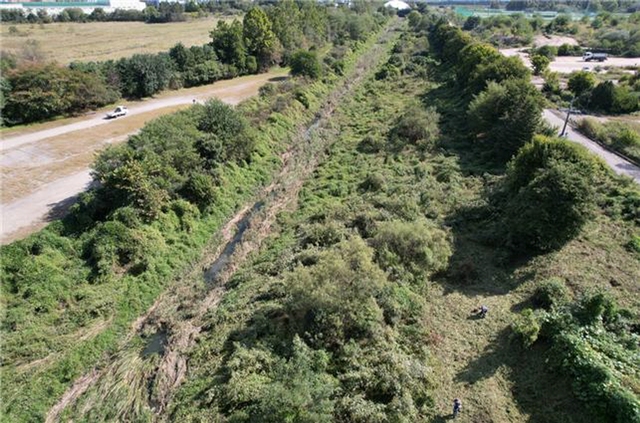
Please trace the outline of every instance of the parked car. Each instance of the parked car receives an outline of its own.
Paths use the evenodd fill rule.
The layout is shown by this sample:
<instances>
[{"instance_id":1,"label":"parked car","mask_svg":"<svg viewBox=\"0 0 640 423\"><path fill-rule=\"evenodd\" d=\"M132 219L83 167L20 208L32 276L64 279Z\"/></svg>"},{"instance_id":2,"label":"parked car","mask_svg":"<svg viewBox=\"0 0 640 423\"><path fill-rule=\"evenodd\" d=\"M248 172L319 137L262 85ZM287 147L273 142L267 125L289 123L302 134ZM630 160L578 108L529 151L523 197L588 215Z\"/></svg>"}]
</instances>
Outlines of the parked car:
<instances>
[{"instance_id":1,"label":"parked car","mask_svg":"<svg viewBox=\"0 0 640 423\"><path fill-rule=\"evenodd\" d=\"M106 117L109 119L115 118L119 117L124 116L128 113L128 109L124 106L118 106L113 112L107 113Z\"/></svg>"}]
</instances>

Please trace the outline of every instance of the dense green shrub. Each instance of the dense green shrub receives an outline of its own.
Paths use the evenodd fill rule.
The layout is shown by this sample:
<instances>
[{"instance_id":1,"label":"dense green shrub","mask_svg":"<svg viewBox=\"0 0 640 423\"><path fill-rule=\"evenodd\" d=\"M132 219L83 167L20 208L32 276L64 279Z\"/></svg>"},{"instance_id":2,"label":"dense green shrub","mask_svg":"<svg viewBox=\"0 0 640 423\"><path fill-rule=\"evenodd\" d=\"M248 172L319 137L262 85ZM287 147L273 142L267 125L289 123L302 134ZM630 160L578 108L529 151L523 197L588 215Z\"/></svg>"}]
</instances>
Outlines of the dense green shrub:
<instances>
[{"instance_id":1,"label":"dense green shrub","mask_svg":"<svg viewBox=\"0 0 640 423\"><path fill-rule=\"evenodd\" d=\"M542 136L536 136L531 143L524 146L509 164L507 175L507 189L514 194L536 177L539 172L555 162L566 162L575 166L579 174L585 177L597 179L608 173L606 166L597 157L592 155L584 147L557 139L553 139Z\"/></svg>"},{"instance_id":2,"label":"dense green shrub","mask_svg":"<svg viewBox=\"0 0 640 423\"><path fill-rule=\"evenodd\" d=\"M535 306L549 310L559 307L567 303L569 299L569 291L565 284L561 279L555 278L551 278L538 285L532 297L532 300Z\"/></svg>"},{"instance_id":3,"label":"dense green shrub","mask_svg":"<svg viewBox=\"0 0 640 423\"><path fill-rule=\"evenodd\" d=\"M637 253L640 253L640 235L632 235L630 240L627 245L627 248L631 251L633 251Z\"/></svg>"},{"instance_id":4,"label":"dense green shrub","mask_svg":"<svg viewBox=\"0 0 640 423\"><path fill-rule=\"evenodd\" d=\"M301 245L305 247L310 246L327 247L338 243L344 240L347 235L347 231L341 223L334 221L321 223L313 223L302 225L299 230L301 241Z\"/></svg>"},{"instance_id":5,"label":"dense green shrub","mask_svg":"<svg viewBox=\"0 0 640 423\"><path fill-rule=\"evenodd\" d=\"M322 69L316 51L308 51L300 50L292 55L290 61L291 74L295 76L304 76L316 79L321 76Z\"/></svg>"},{"instance_id":6,"label":"dense green shrub","mask_svg":"<svg viewBox=\"0 0 640 423\"><path fill-rule=\"evenodd\" d=\"M544 45L534 50L534 54L540 55L545 57L549 59L551 62L558 54L558 47L549 45Z\"/></svg>"},{"instance_id":7,"label":"dense green shrub","mask_svg":"<svg viewBox=\"0 0 640 423\"><path fill-rule=\"evenodd\" d=\"M401 74L401 70L396 66L392 64L387 63L376 72L375 78L378 80L391 79L398 78Z\"/></svg>"},{"instance_id":8,"label":"dense green shrub","mask_svg":"<svg viewBox=\"0 0 640 423\"><path fill-rule=\"evenodd\" d=\"M533 67L533 71L534 75L540 75L547 70L550 63L551 62L549 58L543 55L539 54L535 54L531 56L530 55L530 59Z\"/></svg>"},{"instance_id":9,"label":"dense green shrub","mask_svg":"<svg viewBox=\"0 0 640 423\"><path fill-rule=\"evenodd\" d=\"M358 150L364 153L374 154L384 149L385 143L382 138L369 135L366 135L358 145Z\"/></svg>"},{"instance_id":10,"label":"dense green shrub","mask_svg":"<svg viewBox=\"0 0 640 423\"><path fill-rule=\"evenodd\" d=\"M174 70L174 63L168 54L137 54L129 58L120 59L117 63L117 67L119 72L121 93L125 96L138 98L148 97L168 87L169 81Z\"/></svg>"},{"instance_id":11,"label":"dense green shrub","mask_svg":"<svg viewBox=\"0 0 640 423\"><path fill-rule=\"evenodd\" d=\"M515 336L524 347L529 347L537 341L541 327L532 309L524 309L518 316L511 325L511 328Z\"/></svg>"},{"instance_id":12,"label":"dense green shrub","mask_svg":"<svg viewBox=\"0 0 640 423\"><path fill-rule=\"evenodd\" d=\"M107 87L100 77L96 75L53 65L34 65L18 71L9 73L6 77L8 91L4 106L2 110L3 120L11 124L27 123L47 119L60 114L74 114L115 102L119 97L118 93Z\"/></svg>"},{"instance_id":13,"label":"dense green shrub","mask_svg":"<svg viewBox=\"0 0 640 423\"><path fill-rule=\"evenodd\" d=\"M351 338L366 339L374 334L377 327L382 321L382 312L375 300L385 282L385 276L372 260L373 251L359 238L340 243L336 249L321 254L316 265L309 267L299 267L287 277L287 284L290 294L285 308L292 317L296 333L303 335L316 347L321 347L333 350L343 345Z\"/></svg>"},{"instance_id":14,"label":"dense green shrub","mask_svg":"<svg viewBox=\"0 0 640 423\"><path fill-rule=\"evenodd\" d=\"M255 147L255 136L250 128L248 123L244 117L230 106L223 103L220 100L214 99L208 101L203 107L203 112L198 124L198 129L214 136L207 139L219 146L219 156L205 156L205 158L217 160L221 162L228 161L245 161L249 159ZM200 149L201 155L203 150Z\"/></svg>"},{"instance_id":15,"label":"dense green shrub","mask_svg":"<svg viewBox=\"0 0 640 423\"><path fill-rule=\"evenodd\" d=\"M558 47L558 50L557 55L560 56L582 56L583 52L583 48L578 45L563 44Z\"/></svg>"},{"instance_id":16,"label":"dense green shrub","mask_svg":"<svg viewBox=\"0 0 640 423\"><path fill-rule=\"evenodd\" d=\"M497 160L507 161L524 145L531 140L539 125L542 108L542 99L536 88L526 80L522 79L510 80L503 84L489 83L487 89L475 97L469 106L468 112L470 128L479 140L486 145L488 149L494 153Z\"/></svg>"},{"instance_id":17,"label":"dense green shrub","mask_svg":"<svg viewBox=\"0 0 640 423\"><path fill-rule=\"evenodd\" d=\"M575 96L579 96L584 93L591 90L596 84L596 79L593 73L586 71L578 71L572 73L569 78L568 83L568 88Z\"/></svg>"},{"instance_id":18,"label":"dense green shrub","mask_svg":"<svg viewBox=\"0 0 640 423\"><path fill-rule=\"evenodd\" d=\"M235 422L250 422L254 421L278 423L288 421L331 422L334 413L335 393L338 387L338 381L328 372L329 358L327 353L310 348L297 336L293 341L292 356L286 359L259 348L252 349L237 345L226 367L230 379L221 387L220 392L226 406L231 410L229 420Z\"/></svg>"},{"instance_id":19,"label":"dense green shrub","mask_svg":"<svg viewBox=\"0 0 640 423\"><path fill-rule=\"evenodd\" d=\"M630 113L636 111L640 108L640 103L637 97L632 94L627 86L617 86L611 81L606 81L599 84L591 90L590 94L586 101L588 107L593 110L616 114Z\"/></svg>"},{"instance_id":20,"label":"dense green shrub","mask_svg":"<svg viewBox=\"0 0 640 423\"><path fill-rule=\"evenodd\" d=\"M360 188L365 191L369 191L374 192L382 190L384 187L384 182L385 184L384 178L381 174L377 173L370 173L360 185Z\"/></svg>"},{"instance_id":21,"label":"dense green shrub","mask_svg":"<svg viewBox=\"0 0 640 423\"><path fill-rule=\"evenodd\" d=\"M524 147L510 164L507 174L506 186L510 197L506 206L506 219L511 241L515 247L527 247L542 251L557 249L577 235L590 216L595 205L594 183L603 166L582 147L560 140L555 140L538 137Z\"/></svg>"},{"instance_id":22,"label":"dense green shrub","mask_svg":"<svg viewBox=\"0 0 640 423\"><path fill-rule=\"evenodd\" d=\"M204 209L214 204L216 199L215 194L215 184L213 178L209 175L198 173L194 173L189 178L185 184L184 189L184 195L186 199Z\"/></svg>"},{"instance_id":23,"label":"dense green shrub","mask_svg":"<svg viewBox=\"0 0 640 423\"><path fill-rule=\"evenodd\" d=\"M406 144L414 145L422 150L426 150L434 146L436 141L440 134L438 123L441 116L436 112L435 108L431 108L425 109L420 108L413 109L405 113L399 120L391 132L391 139L392 143L400 147Z\"/></svg>"},{"instance_id":24,"label":"dense green shrub","mask_svg":"<svg viewBox=\"0 0 640 423\"><path fill-rule=\"evenodd\" d=\"M376 250L377 260L383 268L394 267L400 265L418 273L431 273L443 270L447 267L449 258L452 253L447 233L430 222L425 220L419 220L414 222L406 222L396 221L379 223L377 232L372 240L372 244Z\"/></svg>"}]
</instances>

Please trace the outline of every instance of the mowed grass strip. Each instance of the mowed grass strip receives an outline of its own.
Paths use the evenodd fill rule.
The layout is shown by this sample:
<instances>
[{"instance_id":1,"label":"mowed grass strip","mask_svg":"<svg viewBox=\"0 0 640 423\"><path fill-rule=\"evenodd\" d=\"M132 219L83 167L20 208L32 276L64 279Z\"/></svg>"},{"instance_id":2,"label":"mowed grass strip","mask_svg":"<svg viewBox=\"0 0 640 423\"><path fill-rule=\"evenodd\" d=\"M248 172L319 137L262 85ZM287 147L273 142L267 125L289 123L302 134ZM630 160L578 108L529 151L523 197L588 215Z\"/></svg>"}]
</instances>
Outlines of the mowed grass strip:
<instances>
[{"instance_id":1,"label":"mowed grass strip","mask_svg":"<svg viewBox=\"0 0 640 423\"><path fill-rule=\"evenodd\" d=\"M143 53L155 53L167 50L178 42L182 42L187 47L206 43L210 40L209 33L215 26L219 20L232 20L236 18L226 17L211 17L167 24L147 24L143 22L107 22L32 24L3 24L0 28L0 36L2 40L2 51L22 56L26 51L39 54L42 61L55 61L62 64L67 64L74 61L100 61L120 58Z\"/></svg>"}]
</instances>

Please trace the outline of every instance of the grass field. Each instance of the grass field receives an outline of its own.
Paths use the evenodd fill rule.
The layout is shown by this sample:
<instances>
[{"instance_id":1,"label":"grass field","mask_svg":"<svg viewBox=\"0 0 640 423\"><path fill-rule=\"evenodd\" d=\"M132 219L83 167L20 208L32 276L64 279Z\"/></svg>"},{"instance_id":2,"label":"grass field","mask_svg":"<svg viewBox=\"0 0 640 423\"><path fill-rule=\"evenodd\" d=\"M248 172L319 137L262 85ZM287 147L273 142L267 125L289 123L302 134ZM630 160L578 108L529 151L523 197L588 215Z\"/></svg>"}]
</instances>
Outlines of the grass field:
<instances>
[{"instance_id":1,"label":"grass field","mask_svg":"<svg viewBox=\"0 0 640 423\"><path fill-rule=\"evenodd\" d=\"M130 56L137 53L152 53L167 50L180 41L187 46L202 44L209 41L209 33L215 26L219 18L211 17L184 22L161 24L146 24L142 22L104 22L82 23L23 24L13 25L3 24L0 28L0 35L2 39L2 51L16 54L20 57L37 55L41 60L54 61L65 64L74 61L90 61L114 59Z\"/></svg>"}]
</instances>

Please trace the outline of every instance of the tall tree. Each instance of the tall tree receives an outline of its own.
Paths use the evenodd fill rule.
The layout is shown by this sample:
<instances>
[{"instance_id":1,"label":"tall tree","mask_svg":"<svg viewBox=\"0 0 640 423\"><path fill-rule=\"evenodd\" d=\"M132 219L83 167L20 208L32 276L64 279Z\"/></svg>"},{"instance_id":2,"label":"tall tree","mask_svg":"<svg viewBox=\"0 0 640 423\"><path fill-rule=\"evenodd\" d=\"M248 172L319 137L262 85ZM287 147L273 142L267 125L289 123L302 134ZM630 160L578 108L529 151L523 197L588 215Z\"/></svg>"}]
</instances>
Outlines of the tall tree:
<instances>
[{"instance_id":1,"label":"tall tree","mask_svg":"<svg viewBox=\"0 0 640 423\"><path fill-rule=\"evenodd\" d=\"M245 16L243 22L243 31L245 44L249 53L257 58L259 69L265 69L273 63L274 56L277 50L277 37L273 31L271 22L263 10L257 7L250 10Z\"/></svg>"},{"instance_id":2,"label":"tall tree","mask_svg":"<svg viewBox=\"0 0 640 423\"><path fill-rule=\"evenodd\" d=\"M235 20L230 24L224 21L219 21L215 30L211 31L210 36L213 39L211 43L214 48L217 55L223 63L231 64L241 69L245 68L247 52L244 40L243 29L243 25L239 21Z\"/></svg>"},{"instance_id":3,"label":"tall tree","mask_svg":"<svg viewBox=\"0 0 640 423\"><path fill-rule=\"evenodd\" d=\"M469 117L471 129L479 139L488 144L494 158L504 161L509 160L519 148L532 139L536 129L539 125L542 108L542 99L540 94L533 85L524 79L515 79L499 84L491 81L486 90L476 96L469 106Z\"/></svg>"},{"instance_id":4,"label":"tall tree","mask_svg":"<svg viewBox=\"0 0 640 423\"><path fill-rule=\"evenodd\" d=\"M304 38L301 29L301 13L297 5L291 0L284 0L277 3L275 7L268 9L268 15L272 24L272 28L278 39L285 50L292 51L303 46Z\"/></svg>"}]
</instances>

